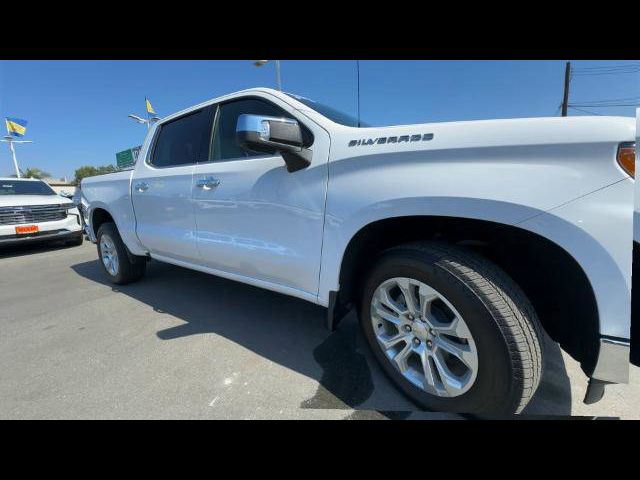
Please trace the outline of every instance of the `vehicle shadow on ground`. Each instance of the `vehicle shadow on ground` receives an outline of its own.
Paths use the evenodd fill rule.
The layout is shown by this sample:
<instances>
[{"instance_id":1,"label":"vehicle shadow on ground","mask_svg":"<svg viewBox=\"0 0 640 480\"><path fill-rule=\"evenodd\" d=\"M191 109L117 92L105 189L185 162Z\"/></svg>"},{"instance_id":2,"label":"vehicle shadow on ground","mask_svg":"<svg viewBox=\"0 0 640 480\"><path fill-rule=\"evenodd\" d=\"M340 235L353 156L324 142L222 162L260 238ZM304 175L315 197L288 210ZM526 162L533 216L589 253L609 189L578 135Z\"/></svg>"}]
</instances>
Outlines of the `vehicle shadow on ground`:
<instances>
[{"instance_id":1,"label":"vehicle shadow on ground","mask_svg":"<svg viewBox=\"0 0 640 480\"><path fill-rule=\"evenodd\" d=\"M18 257L38 253L74 248L72 245L67 245L63 242L57 241L59 242L51 242L16 244L9 246L0 246L0 259Z\"/></svg>"},{"instance_id":2,"label":"vehicle shadow on ground","mask_svg":"<svg viewBox=\"0 0 640 480\"><path fill-rule=\"evenodd\" d=\"M156 312L169 314L185 323L159 331L156 336L167 341L187 336L211 333L225 337L265 358L318 381L319 385L314 395L301 402L300 408L331 409L357 409L347 418L461 418L456 415L424 412L398 392L375 362L362 337L355 313L348 314L335 332L329 333L326 327L326 309L302 300L198 272L158 262L149 263L146 277L142 281L124 286L111 286L97 260L73 265L72 269L82 277L109 286L115 291L129 296L153 308ZM546 372L539 391L525 412L534 415L569 415L571 411L571 390L560 351L556 344L549 341L546 350Z\"/></svg>"}]
</instances>

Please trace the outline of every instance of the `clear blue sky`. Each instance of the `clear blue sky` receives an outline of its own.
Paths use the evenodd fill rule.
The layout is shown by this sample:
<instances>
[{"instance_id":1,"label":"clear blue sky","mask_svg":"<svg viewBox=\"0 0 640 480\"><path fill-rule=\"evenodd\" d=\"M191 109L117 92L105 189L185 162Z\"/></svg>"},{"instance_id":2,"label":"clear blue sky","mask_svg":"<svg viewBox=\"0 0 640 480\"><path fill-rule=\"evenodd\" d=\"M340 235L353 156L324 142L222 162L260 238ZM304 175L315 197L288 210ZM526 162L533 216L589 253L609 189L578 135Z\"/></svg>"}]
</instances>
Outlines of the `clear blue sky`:
<instances>
[{"instance_id":1,"label":"clear blue sky","mask_svg":"<svg viewBox=\"0 0 640 480\"><path fill-rule=\"evenodd\" d=\"M254 86L275 87L274 64L258 68L246 61L0 61L0 116L18 117L29 120L26 138L36 143L16 147L21 168L38 167L60 176L72 177L75 169L83 165L115 164L115 152L142 143L146 128L127 119L129 113L144 114L144 96L150 98L157 113L162 116L219 95ZM361 118L373 125L384 125L478 119L551 116L557 115L562 95L564 61L370 61L360 61L361 95ZM356 70L354 61L292 61L282 60L283 89L322 102L356 115ZM640 96L640 73L629 74L574 76L571 86L572 103ZM635 116L634 106L586 109L600 114ZM576 61L571 64L577 68L627 64L638 65L638 61ZM13 173L10 155L6 145L0 144L0 175ZM574 110L571 115L585 115Z\"/></svg>"}]
</instances>

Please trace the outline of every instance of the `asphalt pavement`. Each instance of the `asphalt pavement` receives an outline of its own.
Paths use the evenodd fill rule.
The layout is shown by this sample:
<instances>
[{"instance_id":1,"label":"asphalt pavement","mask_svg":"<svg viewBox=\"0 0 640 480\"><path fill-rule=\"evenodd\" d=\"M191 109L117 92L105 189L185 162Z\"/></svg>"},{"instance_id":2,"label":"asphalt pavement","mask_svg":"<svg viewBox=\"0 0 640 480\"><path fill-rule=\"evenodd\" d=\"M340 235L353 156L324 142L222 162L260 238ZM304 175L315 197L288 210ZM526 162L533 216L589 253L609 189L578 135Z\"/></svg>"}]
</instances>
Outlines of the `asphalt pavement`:
<instances>
[{"instance_id":1,"label":"asphalt pavement","mask_svg":"<svg viewBox=\"0 0 640 480\"><path fill-rule=\"evenodd\" d=\"M95 246L87 242L79 247L31 246L0 250L0 363L4 366L0 379L0 418L23 419L145 419L149 418L230 419L459 419L458 415L423 412L399 393L375 363L361 335L354 314L346 318L334 334L326 330L326 310L305 301L158 262L150 262L146 278L128 286L111 286L99 266ZM640 368L631 366L631 384L608 386L605 398L595 405L582 404L587 381L578 364L547 338L545 369L540 388L523 414L530 416L568 416L640 418Z\"/></svg>"}]
</instances>

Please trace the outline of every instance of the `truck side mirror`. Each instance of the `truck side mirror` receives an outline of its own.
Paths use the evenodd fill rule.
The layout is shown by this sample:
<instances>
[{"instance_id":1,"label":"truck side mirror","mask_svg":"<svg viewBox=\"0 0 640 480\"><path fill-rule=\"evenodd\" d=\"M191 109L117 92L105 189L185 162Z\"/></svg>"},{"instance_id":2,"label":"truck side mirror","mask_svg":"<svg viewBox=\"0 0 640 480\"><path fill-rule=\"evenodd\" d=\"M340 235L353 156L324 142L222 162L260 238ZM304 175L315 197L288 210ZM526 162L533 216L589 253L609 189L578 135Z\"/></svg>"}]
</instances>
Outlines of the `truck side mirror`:
<instances>
[{"instance_id":1,"label":"truck side mirror","mask_svg":"<svg viewBox=\"0 0 640 480\"><path fill-rule=\"evenodd\" d=\"M297 121L290 119L247 114L243 114L238 117L236 129L236 140L239 146L246 149L259 152L270 153L274 150L282 155L289 172L293 172L308 167L311 162L311 151L304 148L301 128Z\"/></svg>"}]
</instances>

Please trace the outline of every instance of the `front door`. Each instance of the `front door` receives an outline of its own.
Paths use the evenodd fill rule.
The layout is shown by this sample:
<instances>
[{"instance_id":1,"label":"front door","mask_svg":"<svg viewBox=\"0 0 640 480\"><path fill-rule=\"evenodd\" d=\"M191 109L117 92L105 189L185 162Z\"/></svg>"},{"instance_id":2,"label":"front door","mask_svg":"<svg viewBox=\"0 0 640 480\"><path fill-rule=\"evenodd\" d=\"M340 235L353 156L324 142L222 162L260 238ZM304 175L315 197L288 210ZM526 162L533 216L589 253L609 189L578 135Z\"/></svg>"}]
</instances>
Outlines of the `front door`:
<instances>
[{"instance_id":1,"label":"front door","mask_svg":"<svg viewBox=\"0 0 640 480\"><path fill-rule=\"evenodd\" d=\"M323 227L324 203L327 184L327 166L329 147L329 137L325 131L304 117L290 110L279 99L277 104L263 98L243 98L219 104L217 111L208 161L197 165L194 174L193 196L197 227L197 244L203 263L208 267L244 278L239 279L302 297L313 297L317 295ZM237 120L240 114L253 114L297 119L301 125L313 154L311 166L290 174L280 154L274 152L266 154L242 150L236 142L235 133Z\"/></svg>"}]
</instances>

